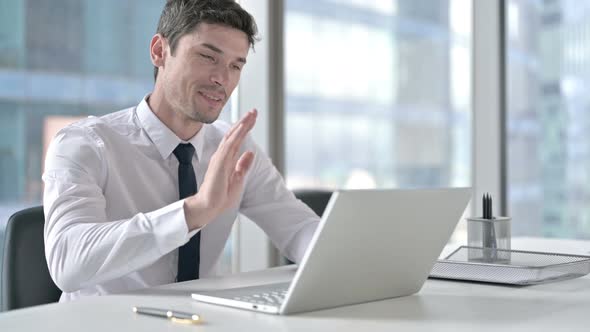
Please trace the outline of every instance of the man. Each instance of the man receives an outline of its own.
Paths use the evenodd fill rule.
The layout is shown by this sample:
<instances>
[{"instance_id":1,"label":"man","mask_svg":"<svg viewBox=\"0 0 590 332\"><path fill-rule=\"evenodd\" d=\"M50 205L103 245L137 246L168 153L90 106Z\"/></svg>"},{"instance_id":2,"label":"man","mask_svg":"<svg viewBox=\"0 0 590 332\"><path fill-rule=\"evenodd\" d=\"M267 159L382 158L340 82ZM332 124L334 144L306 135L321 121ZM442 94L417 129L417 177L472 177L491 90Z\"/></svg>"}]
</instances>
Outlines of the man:
<instances>
[{"instance_id":1,"label":"man","mask_svg":"<svg viewBox=\"0 0 590 332\"><path fill-rule=\"evenodd\" d=\"M286 257L299 262L317 226L318 217L287 190L280 175L270 161L247 135L256 122L257 110L252 110L232 127L216 120L238 82L257 31L253 18L232 0L169 0L162 13L156 34L149 45L156 78L154 90L135 107L96 118L92 117L68 126L56 135L47 153L44 176L45 246L48 267L53 279L63 292L61 302L83 296L115 293L214 275L216 265L238 212L256 221Z\"/></svg>"}]
</instances>

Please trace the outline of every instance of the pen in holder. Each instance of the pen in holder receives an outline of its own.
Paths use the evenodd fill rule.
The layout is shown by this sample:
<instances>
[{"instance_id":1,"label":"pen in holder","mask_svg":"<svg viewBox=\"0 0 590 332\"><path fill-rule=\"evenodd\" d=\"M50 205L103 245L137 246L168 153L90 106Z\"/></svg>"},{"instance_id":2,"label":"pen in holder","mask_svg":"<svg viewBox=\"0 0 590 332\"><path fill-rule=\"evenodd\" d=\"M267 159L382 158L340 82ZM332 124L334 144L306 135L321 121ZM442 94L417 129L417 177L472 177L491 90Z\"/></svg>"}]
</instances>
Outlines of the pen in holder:
<instances>
[{"instance_id":1,"label":"pen in holder","mask_svg":"<svg viewBox=\"0 0 590 332\"><path fill-rule=\"evenodd\" d=\"M472 261L491 263L506 263L510 261L510 245L511 235L510 230L511 218L503 216L494 217L492 210L492 198L487 193L483 198L483 212L482 217L475 217L467 218L468 225L468 247L476 247L480 249L469 250L468 259Z\"/></svg>"}]
</instances>

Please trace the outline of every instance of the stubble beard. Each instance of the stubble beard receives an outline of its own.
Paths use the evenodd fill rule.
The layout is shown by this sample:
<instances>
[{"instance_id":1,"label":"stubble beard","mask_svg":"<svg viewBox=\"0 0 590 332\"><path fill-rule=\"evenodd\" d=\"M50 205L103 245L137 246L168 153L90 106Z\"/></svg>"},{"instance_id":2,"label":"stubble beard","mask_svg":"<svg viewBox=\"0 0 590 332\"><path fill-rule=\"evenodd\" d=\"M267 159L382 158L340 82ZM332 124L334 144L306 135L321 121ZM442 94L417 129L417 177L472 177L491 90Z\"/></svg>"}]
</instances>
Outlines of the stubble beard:
<instances>
[{"instance_id":1,"label":"stubble beard","mask_svg":"<svg viewBox=\"0 0 590 332\"><path fill-rule=\"evenodd\" d=\"M199 111L196 107L192 108L188 107L182 108L181 107L180 112L193 121L202 123L206 124L210 124L214 122L219 118L221 111L221 110L215 111L217 112L213 115L209 115L204 112Z\"/></svg>"}]
</instances>

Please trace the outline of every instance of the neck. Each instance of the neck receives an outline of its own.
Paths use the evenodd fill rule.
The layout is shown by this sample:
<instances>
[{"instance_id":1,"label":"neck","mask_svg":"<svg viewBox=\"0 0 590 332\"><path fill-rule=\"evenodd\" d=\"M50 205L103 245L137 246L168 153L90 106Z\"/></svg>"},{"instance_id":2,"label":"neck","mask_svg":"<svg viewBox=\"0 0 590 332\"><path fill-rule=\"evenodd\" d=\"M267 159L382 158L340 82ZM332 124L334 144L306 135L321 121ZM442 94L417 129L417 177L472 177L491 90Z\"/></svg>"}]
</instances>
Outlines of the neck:
<instances>
[{"instance_id":1,"label":"neck","mask_svg":"<svg viewBox=\"0 0 590 332\"><path fill-rule=\"evenodd\" d=\"M175 111L167 101L161 89L155 88L153 92L149 97L147 102L152 111L158 118L163 123L178 136L181 140L188 141L199 132L203 125L203 123L195 121L178 111Z\"/></svg>"}]
</instances>

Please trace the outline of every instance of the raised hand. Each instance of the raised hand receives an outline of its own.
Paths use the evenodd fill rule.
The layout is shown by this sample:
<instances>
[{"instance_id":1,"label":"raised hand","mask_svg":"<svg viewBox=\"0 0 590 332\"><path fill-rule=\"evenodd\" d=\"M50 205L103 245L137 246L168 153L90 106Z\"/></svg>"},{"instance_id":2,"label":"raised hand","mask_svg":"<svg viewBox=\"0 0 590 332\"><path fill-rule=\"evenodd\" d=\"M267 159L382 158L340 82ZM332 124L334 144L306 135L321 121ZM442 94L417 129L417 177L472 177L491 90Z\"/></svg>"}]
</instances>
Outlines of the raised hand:
<instances>
[{"instance_id":1,"label":"raised hand","mask_svg":"<svg viewBox=\"0 0 590 332\"><path fill-rule=\"evenodd\" d=\"M216 151L212 156L206 174L197 194L186 199L184 208L189 230L202 227L210 222L225 210L236 204L243 187L245 175L250 168L254 159L254 152L247 151L239 155L240 149L246 136L255 124L258 111L254 109L249 112L226 133Z\"/></svg>"}]
</instances>

